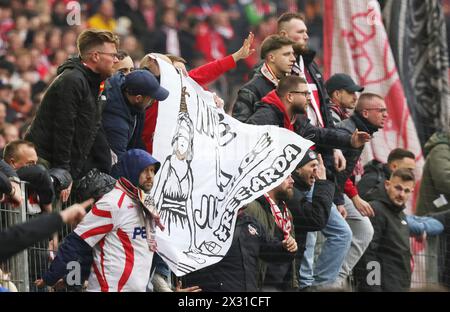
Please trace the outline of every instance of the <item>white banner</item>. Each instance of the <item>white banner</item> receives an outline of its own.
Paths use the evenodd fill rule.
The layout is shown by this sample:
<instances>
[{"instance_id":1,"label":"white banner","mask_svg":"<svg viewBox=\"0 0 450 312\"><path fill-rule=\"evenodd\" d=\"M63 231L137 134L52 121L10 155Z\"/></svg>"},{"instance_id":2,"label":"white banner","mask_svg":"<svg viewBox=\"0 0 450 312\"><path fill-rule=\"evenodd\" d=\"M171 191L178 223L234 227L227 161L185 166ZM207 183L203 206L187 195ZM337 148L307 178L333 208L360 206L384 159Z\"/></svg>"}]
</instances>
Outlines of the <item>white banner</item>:
<instances>
[{"instance_id":1,"label":"white banner","mask_svg":"<svg viewBox=\"0 0 450 312\"><path fill-rule=\"evenodd\" d=\"M154 139L153 156L161 162L161 167L156 175L152 193L163 223L166 227L164 231L157 230L156 236L158 252L177 276L181 276L220 261L228 251L232 240L237 212L240 208L277 186L293 171L308 149L313 143L288 130L272 126L254 126L241 123L216 108L211 92L206 92L191 79L181 76L170 64L160 61L161 77L161 85L171 93L166 100L159 103L157 123ZM181 103L183 86L186 92Z\"/></svg>"}]
</instances>

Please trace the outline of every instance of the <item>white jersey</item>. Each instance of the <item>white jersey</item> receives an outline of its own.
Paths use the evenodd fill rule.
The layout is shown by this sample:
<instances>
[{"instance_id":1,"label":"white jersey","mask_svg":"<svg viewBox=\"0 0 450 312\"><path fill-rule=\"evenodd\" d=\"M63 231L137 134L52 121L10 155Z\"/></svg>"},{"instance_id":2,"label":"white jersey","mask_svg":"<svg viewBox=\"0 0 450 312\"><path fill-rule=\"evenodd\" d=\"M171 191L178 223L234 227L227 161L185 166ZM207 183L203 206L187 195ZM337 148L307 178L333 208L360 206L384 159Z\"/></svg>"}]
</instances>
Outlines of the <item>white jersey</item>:
<instances>
[{"instance_id":1,"label":"white jersey","mask_svg":"<svg viewBox=\"0 0 450 312\"><path fill-rule=\"evenodd\" d=\"M148 284L153 255L149 248L146 238L146 230L144 220L140 208L117 184L112 191L104 195L100 200L96 202L92 209L74 231L93 248L94 261L88 283L88 291L98 292L145 291Z\"/></svg>"}]
</instances>

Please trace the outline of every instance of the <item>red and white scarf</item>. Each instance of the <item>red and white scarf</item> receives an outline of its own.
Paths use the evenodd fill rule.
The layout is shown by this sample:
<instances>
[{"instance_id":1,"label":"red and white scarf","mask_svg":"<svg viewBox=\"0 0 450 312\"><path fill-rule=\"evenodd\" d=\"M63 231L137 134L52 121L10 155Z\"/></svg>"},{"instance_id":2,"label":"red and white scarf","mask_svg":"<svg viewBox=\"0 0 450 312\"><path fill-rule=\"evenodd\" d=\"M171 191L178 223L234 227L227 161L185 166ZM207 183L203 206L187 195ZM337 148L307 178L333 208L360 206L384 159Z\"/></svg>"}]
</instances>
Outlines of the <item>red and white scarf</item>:
<instances>
[{"instance_id":1,"label":"red and white scarf","mask_svg":"<svg viewBox=\"0 0 450 312\"><path fill-rule=\"evenodd\" d=\"M289 237L292 225L291 224L291 218L290 218L286 204L283 201L283 211L281 211L277 204L273 201L271 197L266 193L264 196L268 202L269 202L272 214L278 227L283 231L284 237L286 239Z\"/></svg>"},{"instance_id":2,"label":"red and white scarf","mask_svg":"<svg viewBox=\"0 0 450 312\"><path fill-rule=\"evenodd\" d=\"M136 202L137 202L142 209L142 212L144 216L145 224L147 235L147 241L149 248L149 250L154 252L157 250L156 239L155 241L156 225L162 230L164 230L164 226L161 222L159 214L155 206L154 199L150 195L146 193L141 189L135 186L125 178L121 177L117 182L117 186L121 189L131 198Z\"/></svg>"}]
</instances>

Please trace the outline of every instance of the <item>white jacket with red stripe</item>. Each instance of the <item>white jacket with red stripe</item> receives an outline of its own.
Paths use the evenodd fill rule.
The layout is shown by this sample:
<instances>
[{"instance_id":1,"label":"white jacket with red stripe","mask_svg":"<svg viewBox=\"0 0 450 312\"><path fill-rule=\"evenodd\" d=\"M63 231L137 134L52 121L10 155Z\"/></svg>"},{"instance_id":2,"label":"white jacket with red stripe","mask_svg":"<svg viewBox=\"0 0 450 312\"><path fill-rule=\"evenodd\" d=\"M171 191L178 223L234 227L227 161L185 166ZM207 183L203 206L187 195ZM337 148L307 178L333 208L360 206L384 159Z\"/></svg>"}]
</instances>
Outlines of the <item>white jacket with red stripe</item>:
<instances>
[{"instance_id":1,"label":"white jacket with red stripe","mask_svg":"<svg viewBox=\"0 0 450 312\"><path fill-rule=\"evenodd\" d=\"M140 207L117 185L112 191L106 194L96 202L93 208L74 231L93 248L94 261L88 283L88 291L99 292L114 292L131 291L136 292L145 291L149 280L153 254L149 249L146 238L146 231L143 217L140 211Z\"/></svg>"}]
</instances>

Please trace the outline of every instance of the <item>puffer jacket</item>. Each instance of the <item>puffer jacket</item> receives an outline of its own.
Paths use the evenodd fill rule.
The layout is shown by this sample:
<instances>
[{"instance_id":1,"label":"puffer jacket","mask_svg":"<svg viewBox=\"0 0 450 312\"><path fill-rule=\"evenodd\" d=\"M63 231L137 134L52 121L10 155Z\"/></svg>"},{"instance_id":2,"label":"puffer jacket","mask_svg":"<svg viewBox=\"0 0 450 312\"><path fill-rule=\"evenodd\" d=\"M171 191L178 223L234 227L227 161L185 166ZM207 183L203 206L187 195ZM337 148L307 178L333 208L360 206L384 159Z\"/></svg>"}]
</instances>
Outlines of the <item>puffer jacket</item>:
<instances>
[{"instance_id":1,"label":"puffer jacket","mask_svg":"<svg viewBox=\"0 0 450 312\"><path fill-rule=\"evenodd\" d=\"M357 185L358 192L361 197L362 198L367 201L371 193L373 193L379 188L384 186L384 181L390 179L391 172L387 164L382 163L374 159L367 163L364 167L364 173L361 178Z\"/></svg>"},{"instance_id":2,"label":"puffer jacket","mask_svg":"<svg viewBox=\"0 0 450 312\"><path fill-rule=\"evenodd\" d=\"M276 87L270 80L265 77L259 72L248 82L238 91L237 99L233 107L232 116L238 120L242 122L246 122L249 117L255 112L255 104Z\"/></svg>"},{"instance_id":3,"label":"puffer jacket","mask_svg":"<svg viewBox=\"0 0 450 312\"><path fill-rule=\"evenodd\" d=\"M125 75L119 72L108 79L105 85L105 91L107 98L106 105L102 117L102 124L110 147L119 159L130 149L137 148L146 150L141 137L144 125L144 111L140 111L129 104L123 94L122 89L125 79Z\"/></svg>"},{"instance_id":4,"label":"puffer jacket","mask_svg":"<svg viewBox=\"0 0 450 312\"><path fill-rule=\"evenodd\" d=\"M424 167L417 205L417 214L422 215L449 210L450 208L450 133L438 132L433 134L424 146L424 150L426 157L426 161Z\"/></svg>"},{"instance_id":5,"label":"puffer jacket","mask_svg":"<svg viewBox=\"0 0 450 312\"><path fill-rule=\"evenodd\" d=\"M26 140L33 142L36 146L38 156L49 162L51 167L61 168L69 171L75 180L82 175L83 168L89 157L100 126L102 108L102 104L99 94L99 88L102 80L99 74L95 73L82 63L79 57L69 59L57 69L58 75L47 90L36 114L25 136Z\"/></svg>"}]
</instances>

